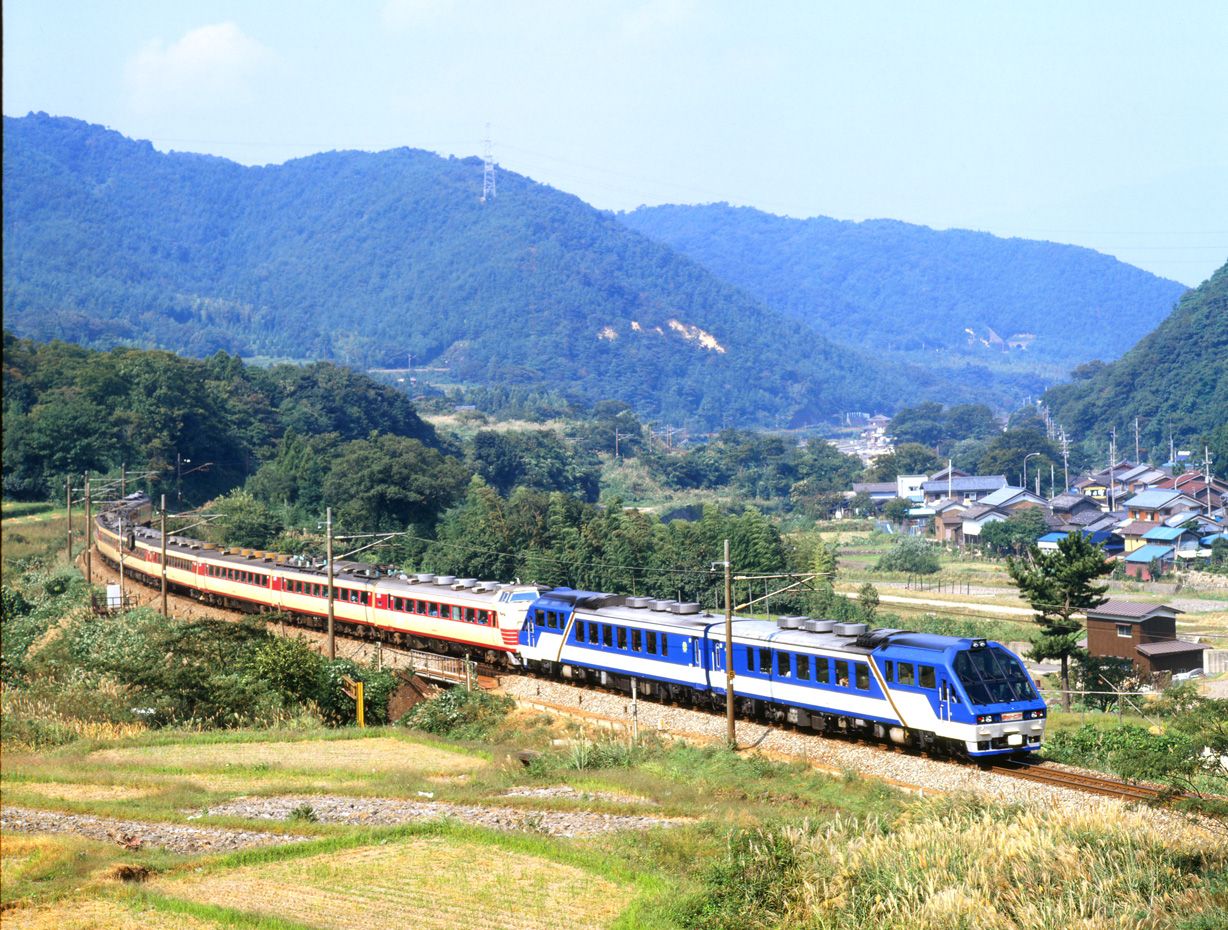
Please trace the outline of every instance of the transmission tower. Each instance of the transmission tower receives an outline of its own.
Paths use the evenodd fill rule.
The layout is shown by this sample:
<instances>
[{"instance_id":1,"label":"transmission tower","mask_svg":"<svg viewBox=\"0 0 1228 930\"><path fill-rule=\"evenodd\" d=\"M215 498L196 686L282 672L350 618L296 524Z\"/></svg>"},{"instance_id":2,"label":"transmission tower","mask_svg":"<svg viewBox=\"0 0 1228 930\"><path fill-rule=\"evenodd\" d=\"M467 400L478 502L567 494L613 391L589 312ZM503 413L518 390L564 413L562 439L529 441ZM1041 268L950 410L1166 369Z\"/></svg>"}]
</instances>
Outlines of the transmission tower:
<instances>
[{"instance_id":1,"label":"transmission tower","mask_svg":"<svg viewBox=\"0 0 1228 930\"><path fill-rule=\"evenodd\" d=\"M493 144L490 137L490 124L486 123L486 136L484 144L484 163L483 190L481 198L482 203L493 200L496 195L495 166L493 156Z\"/></svg>"}]
</instances>

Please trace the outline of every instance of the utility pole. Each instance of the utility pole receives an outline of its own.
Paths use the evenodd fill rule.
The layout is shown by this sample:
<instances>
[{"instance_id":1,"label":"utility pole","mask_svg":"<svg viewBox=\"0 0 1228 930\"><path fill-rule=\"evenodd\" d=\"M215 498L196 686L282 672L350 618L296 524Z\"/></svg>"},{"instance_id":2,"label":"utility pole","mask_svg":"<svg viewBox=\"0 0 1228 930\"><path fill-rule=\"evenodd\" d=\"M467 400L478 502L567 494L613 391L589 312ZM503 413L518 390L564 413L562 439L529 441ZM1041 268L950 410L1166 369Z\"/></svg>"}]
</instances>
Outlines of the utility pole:
<instances>
[{"instance_id":1,"label":"utility pole","mask_svg":"<svg viewBox=\"0 0 1228 930\"><path fill-rule=\"evenodd\" d=\"M1115 511L1115 479L1116 457L1116 431L1114 427L1111 434L1110 454L1108 480L1108 492L1110 507L1110 512Z\"/></svg>"},{"instance_id":2,"label":"utility pole","mask_svg":"<svg viewBox=\"0 0 1228 930\"><path fill-rule=\"evenodd\" d=\"M732 577L729 539L724 539L724 563L725 629L726 703L727 739L730 749L736 748L736 736L733 657L732 626L733 609L732 598Z\"/></svg>"},{"instance_id":3,"label":"utility pole","mask_svg":"<svg viewBox=\"0 0 1228 930\"><path fill-rule=\"evenodd\" d=\"M1210 518L1212 511L1212 497L1211 472L1211 464L1212 458L1209 450L1209 446L1204 445L1204 479L1206 484L1207 504L1207 514Z\"/></svg>"},{"instance_id":4,"label":"utility pole","mask_svg":"<svg viewBox=\"0 0 1228 930\"><path fill-rule=\"evenodd\" d=\"M1141 460L1140 445L1139 418L1136 416L1134 420L1135 446L1136 455L1135 464L1139 464Z\"/></svg>"},{"instance_id":5,"label":"utility pole","mask_svg":"<svg viewBox=\"0 0 1228 930\"><path fill-rule=\"evenodd\" d=\"M118 563L119 585L119 607L122 612L125 600L124 589L124 541L123 510L121 509L119 514L118 531Z\"/></svg>"},{"instance_id":6,"label":"utility pole","mask_svg":"<svg viewBox=\"0 0 1228 930\"><path fill-rule=\"evenodd\" d=\"M72 491L71 484L72 478L70 473L66 478L66 499L67 529L66 533L67 537L67 560L71 566L72 560Z\"/></svg>"},{"instance_id":7,"label":"utility pole","mask_svg":"<svg viewBox=\"0 0 1228 930\"><path fill-rule=\"evenodd\" d=\"M92 584L92 550L93 538L92 515L91 480L87 469L85 476L86 537L85 561L87 586Z\"/></svg>"},{"instance_id":8,"label":"utility pole","mask_svg":"<svg viewBox=\"0 0 1228 930\"><path fill-rule=\"evenodd\" d=\"M1051 476L1050 495L1049 500L1052 501L1055 496L1055 464L1051 461Z\"/></svg>"},{"instance_id":9,"label":"utility pole","mask_svg":"<svg viewBox=\"0 0 1228 930\"><path fill-rule=\"evenodd\" d=\"M121 464L121 484L120 495L121 499L126 497L126 462Z\"/></svg>"},{"instance_id":10,"label":"utility pole","mask_svg":"<svg viewBox=\"0 0 1228 930\"><path fill-rule=\"evenodd\" d=\"M166 506L166 495L161 494L161 514L160 519L161 541L161 611L164 618L169 618L168 610L167 547Z\"/></svg>"},{"instance_id":11,"label":"utility pole","mask_svg":"<svg viewBox=\"0 0 1228 930\"><path fill-rule=\"evenodd\" d=\"M1064 493L1068 490L1070 485L1069 480L1068 467L1069 442L1063 427L1061 435L1061 439L1064 470Z\"/></svg>"},{"instance_id":12,"label":"utility pole","mask_svg":"<svg viewBox=\"0 0 1228 930\"><path fill-rule=\"evenodd\" d=\"M334 607L335 599L333 553L332 510L329 506L326 510L326 551L327 573L327 634L328 654L330 661L336 659L335 636L334 626L335 620Z\"/></svg>"}]
</instances>

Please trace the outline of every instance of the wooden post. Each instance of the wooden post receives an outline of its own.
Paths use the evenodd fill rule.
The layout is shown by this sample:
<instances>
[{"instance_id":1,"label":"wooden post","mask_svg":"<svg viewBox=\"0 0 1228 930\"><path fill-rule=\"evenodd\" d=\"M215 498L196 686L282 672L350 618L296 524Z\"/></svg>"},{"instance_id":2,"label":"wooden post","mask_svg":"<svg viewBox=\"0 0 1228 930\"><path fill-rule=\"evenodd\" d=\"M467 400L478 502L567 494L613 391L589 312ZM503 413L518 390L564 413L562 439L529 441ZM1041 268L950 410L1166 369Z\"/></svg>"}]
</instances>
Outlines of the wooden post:
<instances>
[{"instance_id":1,"label":"wooden post","mask_svg":"<svg viewBox=\"0 0 1228 930\"><path fill-rule=\"evenodd\" d=\"M161 515L160 519L161 539L161 611L164 618L168 618L167 545L166 512L166 495L161 494Z\"/></svg>"},{"instance_id":2,"label":"wooden post","mask_svg":"<svg viewBox=\"0 0 1228 930\"><path fill-rule=\"evenodd\" d=\"M333 554L332 519L331 506L326 511L326 545L327 579L327 648L330 661L336 659L335 634L335 596Z\"/></svg>"},{"instance_id":3,"label":"wooden post","mask_svg":"<svg viewBox=\"0 0 1228 930\"><path fill-rule=\"evenodd\" d=\"M360 679L355 685L356 714L357 724L360 728L365 728L365 713L364 684Z\"/></svg>"}]
</instances>

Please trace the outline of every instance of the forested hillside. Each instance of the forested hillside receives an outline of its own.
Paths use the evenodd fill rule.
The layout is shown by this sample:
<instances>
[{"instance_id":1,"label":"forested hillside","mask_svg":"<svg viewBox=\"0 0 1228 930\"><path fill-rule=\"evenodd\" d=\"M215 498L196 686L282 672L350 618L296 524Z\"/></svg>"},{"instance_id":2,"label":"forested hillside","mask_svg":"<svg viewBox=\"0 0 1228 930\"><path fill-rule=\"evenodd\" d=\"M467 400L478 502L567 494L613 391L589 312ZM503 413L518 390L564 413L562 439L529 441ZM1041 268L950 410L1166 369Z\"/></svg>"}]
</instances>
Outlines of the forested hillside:
<instances>
[{"instance_id":1,"label":"forested hillside","mask_svg":"<svg viewBox=\"0 0 1228 930\"><path fill-rule=\"evenodd\" d=\"M701 267L569 195L501 171L495 200L481 203L482 164L404 148L380 153L332 152L267 167L245 167L213 157L157 152L150 145L83 122L37 114L4 122L4 287L6 327L20 336L66 339L101 348L130 343L204 356L218 350L246 356L333 359L357 366L417 365L441 369L453 383L547 388L584 403L610 396L631 402L643 415L704 426L814 421L844 409L890 409L919 394L968 396L973 383L943 383L928 371L903 371L833 344L762 305Z\"/></svg>"},{"instance_id":2,"label":"forested hillside","mask_svg":"<svg viewBox=\"0 0 1228 930\"><path fill-rule=\"evenodd\" d=\"M940 231L892 220L850 222L821 217L799 220L721 204L642 208L620 217L628 226L673 247L782 312L816 326L834 341L910 353L957 352L968 358L1055 374L1092 359L1118 357L1163 319L1186 288L1088 249L1042 241L1007 239L965 230Z\"/></svg>"},{"instance_id":3,"label":"forested hillside","mask_svg":"<svg viewBox=\"0 0 1228 930\"><path fill-rule=\"evenodd\" d=\"M1194 444L1200 460L1202 442L1210 445L1217 471L1228 465L1228 264L1200 286L1186 294L1168 318L1119 360L1109 364L1089 364L1075 371L1073 382L1050 389L1043 398L1055 420L1073 437L1104 441L1114 427L1122 436L1131 435L1137 416L1144 447L1162 450L1153 460L1167 459L1169 436L1187 448Z\"/></svg>"}]
</instances>

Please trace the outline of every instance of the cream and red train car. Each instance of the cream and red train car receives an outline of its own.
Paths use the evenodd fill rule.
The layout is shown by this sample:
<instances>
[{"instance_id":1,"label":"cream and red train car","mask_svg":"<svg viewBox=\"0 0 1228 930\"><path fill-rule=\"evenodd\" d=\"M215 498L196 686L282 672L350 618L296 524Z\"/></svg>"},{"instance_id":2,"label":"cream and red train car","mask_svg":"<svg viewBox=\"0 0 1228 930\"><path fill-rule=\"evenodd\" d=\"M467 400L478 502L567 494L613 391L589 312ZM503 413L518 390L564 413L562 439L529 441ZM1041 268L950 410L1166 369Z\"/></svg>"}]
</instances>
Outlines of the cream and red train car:
<instances>
[{"instance_id":1,"label":"cream and red train car","mask_svg":"<svg viewBox=\"0 0 1228 930\"><path fill-rule=\"evenodd\" d=\"M364 563L337 561L334 566L334 616L338 626L383 633L389 640L405 646L468 656L497 664L517 665L518 636L529 607L540 594L541 588L427 574L385 574ZM170 589L187 592L205 602L252 611L282 611L321 627L326 620L328 586L326 568L284 556L247 549L224 549L184 537L168 536L166 543L166 574ZM162 535L138 522L142 500L135 495L118 508L99 514L94 526L96 550L111 564L122 565L125 575L160 586Z\"/></svg>"}]
</instances>

